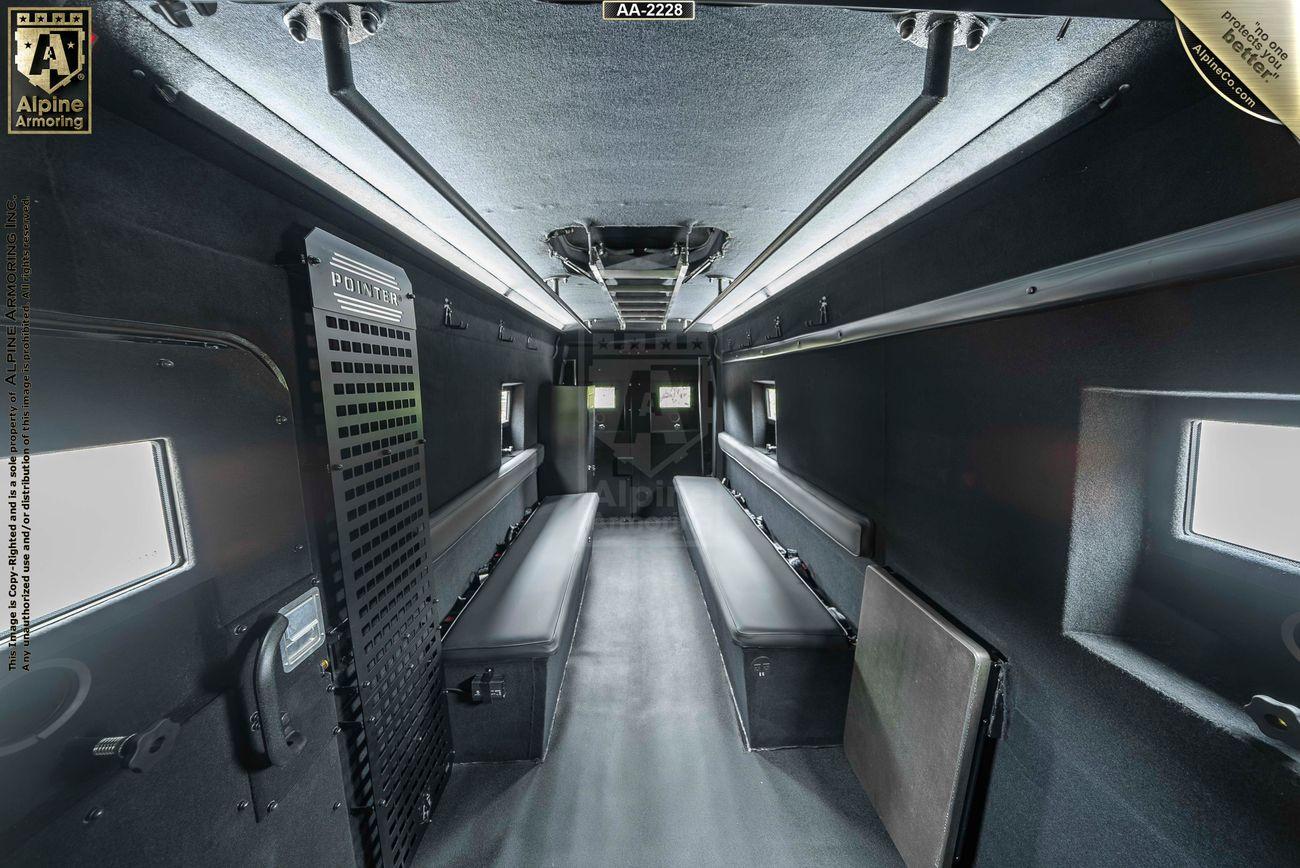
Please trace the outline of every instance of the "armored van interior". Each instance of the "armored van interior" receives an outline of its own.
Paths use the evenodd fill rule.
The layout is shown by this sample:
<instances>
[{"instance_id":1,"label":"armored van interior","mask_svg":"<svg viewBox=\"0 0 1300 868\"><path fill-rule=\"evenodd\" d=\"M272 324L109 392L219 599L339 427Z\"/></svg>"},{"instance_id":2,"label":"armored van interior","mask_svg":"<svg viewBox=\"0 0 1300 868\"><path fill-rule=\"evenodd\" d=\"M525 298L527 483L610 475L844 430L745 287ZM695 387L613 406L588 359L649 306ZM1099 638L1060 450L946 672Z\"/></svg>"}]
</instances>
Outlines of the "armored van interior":
<instances>
[{"instance_id":1,"label":"armored van interior","mask_svg":"<svg viewBox=\"0 0 1300 868\"><path fill-rule=\"evenodd\" d=\"M9 35L11 83L37 56L87 87L91 125L79 135L7 134L0 145L5 247L6 595L0 697L0 865L35 866L744 866L1297 865L1300 854L1300 142L1264 108L1214 92L1198 39L1157 0L986 0L933 11L859 3L594 3L556 0L354 3L133 1L37 6L42 14L89 8L86 38L41 15Z\"/></svg>"}]
</instances>

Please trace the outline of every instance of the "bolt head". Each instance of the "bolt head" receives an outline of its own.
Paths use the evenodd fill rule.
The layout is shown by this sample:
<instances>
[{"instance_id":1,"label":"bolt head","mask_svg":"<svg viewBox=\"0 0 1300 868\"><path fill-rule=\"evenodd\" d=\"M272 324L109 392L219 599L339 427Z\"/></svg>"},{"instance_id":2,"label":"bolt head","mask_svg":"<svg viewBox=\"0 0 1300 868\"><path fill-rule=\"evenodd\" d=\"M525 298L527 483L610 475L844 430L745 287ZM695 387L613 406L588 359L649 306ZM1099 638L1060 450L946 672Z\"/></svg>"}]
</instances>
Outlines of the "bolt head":
<instances>
[{"instance_id":1,"label":"bolt head","mask_svg":"<svg viewBox=\"0 0 1300 868\"><path fill-rule=\"evenodd\" d=\"M367 9L363 9L360 15L360 21L363 28L368 33L373 35L379 31L382 21L380 18L373 10Z\"/></svg>"},{"instance_id":2,"label":"bolt head","mask_svg":"<svg viewBox=\"0 0 1300 868\"><path fill-rule=\"evenodd\" d=\"M266 810L268 813L273 811L278 808L278 801L272 800L266 805Z\"/></svg>"},{"instance_id":3,"label":"bolt head","mask_svg":"<svg viewBox=\"0 0 1300 868\"><path fill-rule=\"evenodd\" d=\"M249 806L249 802L246 800L241 800L236 806L237 811L242 811L246 810Z\"/></svg>"},{"instance_id":4,"label":"bolt head","mask_svg":"<svg viewBox=\"0 0 1300 868\"><path fill-rule=\"evenodd\" d=\"M975 51L982 43L986 33L985 28L978 24L974 24L967 29L965 42L968 51Z\"/></svg>"},{"instance_id":5,"label":"bolt head","mask_svg":"<svg viewBox=\"0 0 1300 868\"><path fill-rule=\"evenodd\" d=\"M91 810L85 817L83 822L87 823L91 823L102 817L104 813L104 809L97 807Z\"/></svg>"},{"instance_id":6,"label":"bolt head","mask_svg":"<svg viewBox=\"0 0 1300 868\"><path fill-rule=\"evenodd\" d=\"M306 42L308 37L308 29L305 21L300 17L295 17L288 20L287 24L289 33L292 39L296 42L301 44Z\"/></svg>"},{"instance_id":7,"label":"bolt head","mask_svg":"<svg viewBox=\"0 0 1300 868\"><path fill-rule=\"evenodd\" d=\"M898 20L896 27L900 37L905 40L909 39L914 32L917 22L915 17L911 16L907 16Z\"/></svg>"},{"instance_id":8,"label":"bolt head","mask_svg":"<svg viewBox=\"0 0 1300 868\"><path fill-rule=\"evenodd\" d=\"M175 364L172 360L164 358L159 358L156 363L159 368L167 369L174 368Z\"/></svg>"}]
</instances>

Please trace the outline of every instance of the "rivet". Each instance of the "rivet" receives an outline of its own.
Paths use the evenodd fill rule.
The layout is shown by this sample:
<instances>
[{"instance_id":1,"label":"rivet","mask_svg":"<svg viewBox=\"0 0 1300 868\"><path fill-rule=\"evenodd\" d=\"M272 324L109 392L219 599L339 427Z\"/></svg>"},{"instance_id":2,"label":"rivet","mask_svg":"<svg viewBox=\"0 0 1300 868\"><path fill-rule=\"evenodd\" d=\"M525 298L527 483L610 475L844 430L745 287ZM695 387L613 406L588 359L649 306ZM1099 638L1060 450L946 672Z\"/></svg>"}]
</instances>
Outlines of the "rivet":
<instances>
[{"instance_id":1,"label":"rivet","mask_svg":"<svg viewBox=\"0 0 1300 868\"><path fill-rule=\"evenodd\" d=\"M136 69L132 71L132 76L137 79L142 80L146 78L146 74L142 69Z\"/></svg>"},{"instance_id":2,"label":"rivet","mask_svg":"<svg viewBox=\"0 0 1300 868\"><path fill-rule=\"evenodd\" d=\"M275 424L279 425L283 425L288 422L288 418L283 415L276 415L274 418Z\"/></svg>"},{"instance_id":3,"label":"rivet","mask_svg":"<svg viewBox=\"0 0 1300 868\"><path fill-rule=\"evenodd\" d=\"M101 807L96 807L89 812L82 821L86 823L91 823L103 816L104 811Z\"/></svg>"},{"instance_id":4,"label":"rivet","mask_svg":"<svg viewBox=\"0 0 1300 868\"><path fill-rule=\"evenodd\" d=\"M242 811L246 810L249 806L249 802L246 800L242 800L236 804L237 811Z\"/></svg>"},{"instance_id":5,"label":"rivet","mask_svg":"<svg viewBox=\"0 0 1300 868\"><path fill-rule=\"evenodd\" d=\"M299 17L293 17L287 23L288 29L291 37L296 42L300 43L305 43L308 37L308 31L306 23Z\"/></svg>"},{"instance_id":6,"label":"rivet","mask_svg":"<svg viewBox=\"0 0 1300 868\"><path fill-rule=\"evenodd\" d=\"M294 545L293 550L296 552L302 552L305 548L305 544L299 543Z\"/></svg>"},{"instance_id":7,"label":"rivet","mask_svg":"<svg viewBox=\"0 0 1300 868\"><path fill-rule=\"evenodd\" d=\"M332 806L332 810L337 811L342 807L342 801L336 801Z\"/></svg>"},{"instance_id":8,"label":"rivet","mask_svg":"<svg viewBox=\"0 0 1300 868\"><path fill-rule=\"evenodd\" d=\"M1027 294L1035 294L1037 291L1037 286L1030 286L1027 290Z\"/></svg>"},{"instance_id":9,"label":"rivet","mask_svg":"<svg viewBox=\"0 0 1300 868\"><path fill-rule=\"evenodd\" d=\"M278 801L272 800L266 805L266 810L268 813L274 811L278 806Z\"/></svg>"},{"instance_id":10,"label":"rivet","mask_svg":"<svg viewBox=\"0 0 1300 868\"><path fill-rule=\"evenodd\" d=\"M165 358L161 358L157 360L157 366L161 368L168 369L173 368L175 365L174 361Z\"/></svg>"},{"instance_id":11,"label":"rivet","mask_svg":"<svg viewBox=\"0 0 1300 868\"><path fill-rule=\"evenodd\" d=\"M247 632L248 626L243 624L239 624L234 627L233 632L237 635L241 635Z\"/></svg>"}]
</instances>

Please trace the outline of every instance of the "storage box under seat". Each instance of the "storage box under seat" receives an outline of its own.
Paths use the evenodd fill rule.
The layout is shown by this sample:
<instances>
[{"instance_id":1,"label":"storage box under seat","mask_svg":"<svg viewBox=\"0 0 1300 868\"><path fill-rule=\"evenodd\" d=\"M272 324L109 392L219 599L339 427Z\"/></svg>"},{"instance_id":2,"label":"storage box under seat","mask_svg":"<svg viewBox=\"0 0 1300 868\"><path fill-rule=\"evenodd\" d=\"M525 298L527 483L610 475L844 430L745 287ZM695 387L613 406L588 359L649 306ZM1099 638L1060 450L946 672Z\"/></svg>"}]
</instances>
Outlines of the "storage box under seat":
<instances>
[{"instance_id":1,"label":"storage box under seat","mask_svg":"<svg viewBox=\"0 0 1300 868\"><path fill-rule=\"evenodd\" d=\"M448 634L443 646L455 762L539 760L544 758L568 656L573 640L590 561L592 531L598 499L594 493L551 497L542 504ZM480 685L487 696L472 695ZM491 679L482 678L491 669Z\"/></svg>"}]
</instances>

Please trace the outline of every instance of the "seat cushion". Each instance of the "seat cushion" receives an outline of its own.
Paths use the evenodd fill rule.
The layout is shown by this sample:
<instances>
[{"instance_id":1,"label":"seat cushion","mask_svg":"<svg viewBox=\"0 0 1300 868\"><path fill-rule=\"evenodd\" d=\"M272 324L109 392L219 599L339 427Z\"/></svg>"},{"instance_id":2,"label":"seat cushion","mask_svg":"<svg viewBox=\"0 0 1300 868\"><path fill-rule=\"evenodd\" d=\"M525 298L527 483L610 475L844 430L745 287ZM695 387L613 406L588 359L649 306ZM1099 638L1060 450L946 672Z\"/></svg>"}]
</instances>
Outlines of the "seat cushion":
<instances>
[{"instance_id":1,"label":"seat cushion","mask_svg":"<svg viewBox=\"0 0 1300 868\"><path fill-rule=\"evenodd\" d=\"M709 584L721 619L734 642L745 647L830 647L847 645L843 632L810 590L798 578L720 482L710 477L678 477L674 481L683 528L705 574L699 578Z\"/></svg>"},{"instance_id":2,"label":"seat cushion","mask_svg":"<svg viewBox=\"0 0 1300 868\"><path fill-rule=\"evenodd\" d=\"M576 604L587 542L592 532L598 499L594 492L549 498L541 505L454 626L442 645L447 661L470 659L481 661L550 656L558 651L563 637L565 614Z\"/></svg>"}]
</instances>

